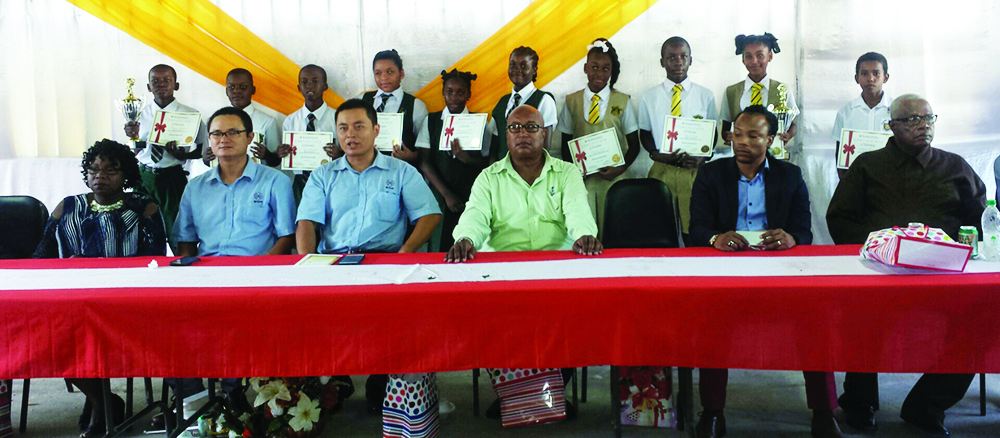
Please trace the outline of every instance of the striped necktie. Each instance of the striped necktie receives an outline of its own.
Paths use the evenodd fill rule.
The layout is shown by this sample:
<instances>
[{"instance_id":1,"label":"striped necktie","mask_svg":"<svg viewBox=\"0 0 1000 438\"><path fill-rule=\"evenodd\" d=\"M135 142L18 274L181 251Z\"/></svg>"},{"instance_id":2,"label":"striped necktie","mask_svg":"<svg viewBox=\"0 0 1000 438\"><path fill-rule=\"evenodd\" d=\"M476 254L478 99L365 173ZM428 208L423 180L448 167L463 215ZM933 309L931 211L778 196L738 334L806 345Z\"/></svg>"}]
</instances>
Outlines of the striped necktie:
<instances>
[{"instance_id":1,"label":"striped necktie","mask_svg":"<svg viewBox=\"0 0 1000 438\"><path fill-rule=\"evenodd\" d=\"M751 105L762 105L761 97L762 85L755 83L751 87Z\"/></svg>"},{"instance_id":2,"label":"striped necktie","mask_svg":"<svg viewBox=\"0 0 1000 438\"><path fill-rule=\"evenodd\" d=\"M309 113L307 116L308 122L306 127L306 131L310 132L314 132L316 130L315 127L315 123L316 117L313 113Z\"/></svg>"},{"instance_id":3,"label":"striped necktie","mask_svg":"<svg viewBox=\"0 0 1000 438\"><path fill-rule=\"evenodd\" d=\"M521 105L520 104L521 98L520 94L515 93L513 97L514 101L513 105L509 111L508 110L507 115L509 118L509 114L516 108Z\"/></svg>"},{"instance_id":4,"label":"striped necktie","mask_svg":"<svg viewBox=\"0 0 1000 438\"><path fill-rule=\"evenodd\" d=\"M154 163L158 163L162 160L164 152L164 146L156 144L151 144L151 158Z\"/></svg>"},{"instance_id":5,"label":"striped necktie","mask_svg":"<svg viewBox=\"0 0 1000 438\"><path fill-rule=\"evenodd\" d=\"M675 84L672 88L671 115L677 117L681 116L681 91L683 90L683 86L680 84Z\"/></svg>"},{"instance_id":6,"label":"striped necktie","mask_svg":"<svg viewBox=\"0 0 1000 438\"><path fill-rule=\"evenodd\" d=\"M380 105L377 107L376 112L381 113L383 112L386 106L387 100L393 95L390 93L386 93L381 95L381 100L382 98Z\"/></svg>"},{"instance_id":7,"label":"striped necktie","mask_svg":"<svg viewBox=\"0 0 1000 438\"><path fill-rule=\"evenodd\" d=\"M591 105L588 114L588 122L591 124L596 124L600 121L599 104L600 98L597 94L593 94L591 101Z\"/></svg>"}]
</instances>

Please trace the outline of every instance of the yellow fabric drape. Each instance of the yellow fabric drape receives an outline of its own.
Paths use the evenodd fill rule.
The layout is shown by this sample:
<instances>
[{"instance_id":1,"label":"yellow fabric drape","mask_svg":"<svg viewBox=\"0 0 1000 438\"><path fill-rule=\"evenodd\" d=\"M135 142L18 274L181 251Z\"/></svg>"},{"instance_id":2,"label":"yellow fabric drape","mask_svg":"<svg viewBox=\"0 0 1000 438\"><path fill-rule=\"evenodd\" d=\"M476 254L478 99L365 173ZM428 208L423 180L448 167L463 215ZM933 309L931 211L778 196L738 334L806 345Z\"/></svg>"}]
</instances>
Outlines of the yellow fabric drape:
<instances>
[{"instance_id":1,"label":"yellow fabric drape","mask_svg":"<svg viewBox=\"0 0 1000 438\"><path fill-rule=\"evenodd\" d=\"M225 77L231 69L239 67L246 68L253 74L258 93L254 96L254 100L280 113L289 114L302 107L303 99L297 88L299 66L209 1L205 0L131 0L127 1L67 0L71 3L208 78L225 86ZM323 99L335 109L344 99L328 89ZM136 78L140 89L145 89L146 78Z\"/></svg>"},{"instance_id":2,"label":"yellow fabric drape","mask_svg":"<svg viewBox=\"0 0 1000 438\"><path fill-rule=\"evenodd\" d=\"M448 69L454 68L475 73L479 76L473 86L473 96L467 105L472 112L490 112L500 97L510 93L511 87L507 74L509 55L514 48L524 45L533 48L540 56L536 86L542 87L572 66L586 54L586 47L597 37L610 37L658 1L657 0L585 1L555 0L535 0L523 11L489 38ZM433 112L444 108L444 102L441 92L442 84L439 77L414 94Z\"/></svg>"}]
</instances>

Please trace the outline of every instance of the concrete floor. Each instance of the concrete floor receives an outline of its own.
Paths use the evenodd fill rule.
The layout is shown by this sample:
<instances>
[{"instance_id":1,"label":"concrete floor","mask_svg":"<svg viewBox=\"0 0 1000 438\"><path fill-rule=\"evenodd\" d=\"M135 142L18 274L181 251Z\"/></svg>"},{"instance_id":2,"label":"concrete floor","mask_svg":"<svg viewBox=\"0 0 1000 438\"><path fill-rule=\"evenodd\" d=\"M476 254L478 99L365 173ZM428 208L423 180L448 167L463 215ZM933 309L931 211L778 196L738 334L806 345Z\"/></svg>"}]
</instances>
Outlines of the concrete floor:
<instances>
[{"instance_id":1,"label":"concrete floor","mask_svg":"<svg viewBox=\"0 0 1000 438\"><path fill-rule=\"evenodd\" d=\"M727 409L728 437L809 437L810 414L806 405L801 372L788 372L733 370L730 374ZM504 430L498 421L472 415L471 372L440 373L438 380L442 396L456 404L457 410L442 420L442 437L612 437L612 418L609 401L609 367L590 367L588 402L580 404L579 419L558 423ZM76 437L76 420L83 403L82 393L68 393L62 379L32 379L27 430L23 437ZM961 403L949 411L946 425L955 437L1000 437L1000 376L990 375L987 388L988 416L979 416L979 380L975 380ZM874 433L859 433L842 424L842 429L850 436L881 437L923 437L921 432L906 425L898 418L899 408L907 392L919 376L914 374L884 374L879 377L883 409L878 413L879 429ZM378 437L381 430L380 417L365 414L364 377L354 377L357 391L346 403L345 409L329 420L322 437ZM625 427L623 437L681 437L686 435L675 430ZM15 381L12 411L15 431L19 423L22 381ZM480 379L482 408L486 408L494 397L486 379ZM124 394L125 379L114 379L111 386L117 394ZM154 437L163 435L147 435L137 428L132 437ZM837 373L838 389L842 388L843 373ZM695 395L697 404L697 372L695 372ZM142 407L142 402L137 402L136 411Z\"/></svg>"}]
</instances>

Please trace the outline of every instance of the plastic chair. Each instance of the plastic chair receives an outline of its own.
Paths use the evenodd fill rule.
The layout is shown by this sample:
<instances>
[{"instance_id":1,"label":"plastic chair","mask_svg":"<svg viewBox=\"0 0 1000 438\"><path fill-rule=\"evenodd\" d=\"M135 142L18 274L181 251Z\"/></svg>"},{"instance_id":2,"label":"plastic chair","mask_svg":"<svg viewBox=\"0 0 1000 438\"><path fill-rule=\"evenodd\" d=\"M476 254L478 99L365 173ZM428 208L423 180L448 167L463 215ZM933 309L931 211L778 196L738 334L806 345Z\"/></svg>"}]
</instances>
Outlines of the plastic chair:
<instances>
[{"instance_id":1,"label":"plastic chair","mask_svg":"<svg viewBox=\"0 0 1000 438\"><path fill-rule=\"evenodd\" d=\"M616 182L609 190L606 197L602 245L606 248L678 248L679 240L673 197L666 185L658 179L647 178L645 179L627 179ZM616 438L621 438L621 407L618 388L619 366L611 365L611 400L614 434ZM678 412L678 430L684 430L683 416ZM583 367L583 381L586 382L586 367ZM678 392L678 398L686 391L681 387ZM679 399L677 404L679 412L683 405ZM586 383L583 383L583 394L586 394ZM679 372L690 372L689 368Z\"/></svg>"}]
</instances>

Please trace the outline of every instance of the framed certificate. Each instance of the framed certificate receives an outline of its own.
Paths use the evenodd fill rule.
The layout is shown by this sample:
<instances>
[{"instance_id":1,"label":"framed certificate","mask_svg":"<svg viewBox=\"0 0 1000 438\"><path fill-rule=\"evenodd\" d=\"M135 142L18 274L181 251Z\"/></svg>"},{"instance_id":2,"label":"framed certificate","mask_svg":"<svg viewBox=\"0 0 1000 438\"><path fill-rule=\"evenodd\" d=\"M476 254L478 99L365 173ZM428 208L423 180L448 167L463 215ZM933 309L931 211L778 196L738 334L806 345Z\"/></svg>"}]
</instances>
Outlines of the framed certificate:
<instances>
[{"instance_id":1,"label":"framed certificate","mask_svg":"<svg viewBox=\"0 0 1000 438\"><path fill-rule=\"evenodd\" d=\"M379 135L375 138L375 146L378 151L392 152L394 144L402 145L403 119L406 115L405 113L379 113L377 118L380 129ZM407 145L412 147L415 145Z\"/></svg>"},{"instance_id":2,"label":"framed certificate","mask_svg":"<svg viewBox=\"0 0 1000 438\"><path fill-rule=\"evenodd\" d=\"M690 156L705 157L711 156L714 148L716 129L716 122L712 120L678 117L667 115L664 121L663 137L661 142L660 153L672 153L678 151L687 152Z\"/></svg>"},{"instance_id":3,"label":"framed certificate","mask_svg":"<svg viewBox=\"0 0 1000 438\"><path fill-rule=\"evenodd\" d=\"M609 128L604 130L571 140L568 145L574 164L586 176L597 172L604 167L617 167L625 164L623 154L615 128Z\"/></svg>"},{"instance_id":4,"label":"framed certificate","mask_svg":"<svg viewBox=\"0 0 1000 438\"><path fill-rule=\"evenodd\" d=\"M841 133L840 145L837 151L837 169L848 169L853 162L857 155L879 149L883 148L892 134L872 131L843 129Z\"/></svg>"},{"instance_id":5,"label":"framed certificate","mask_svg":"<svg viewBox=\"0 0 1000 438\"><path fill-rule=\"evenodd\" d=\"M292 131L283 133L283 144L288 144L292 150L290 154L282 159L282 168L288 170L313 170L322 165L327 163L331 160L323 148L328 144L333 142L334 133L330 132L317 132Z\"/></svg>"},{"instance_id":6,"label":"framed certificate","mask_svg":"<svg viewBox=\"0 0 1000 438\"><path fill-rule=\"evenodd\" d=\"M147 140L149 144L165 145L171 141L176 141L179 147L193 148L199 132L201 117L199 113L190 113L172 112L157 110L154 115L154 125Z\"/></svg>"},{"instance_id":7,"label":"framed certificate","mask_svg":"<svg viewBox=\"0 0 1000 438\"><path fill-rule=\"evenodd\" d=\"M440 136L439 151L450 151L452 141L458 139L463 151L475 151L482 150L484 133L488 115L484 113L479 114L460 114L448 116L443 122L442 131Z\"/></svg>"}]
</instances>

